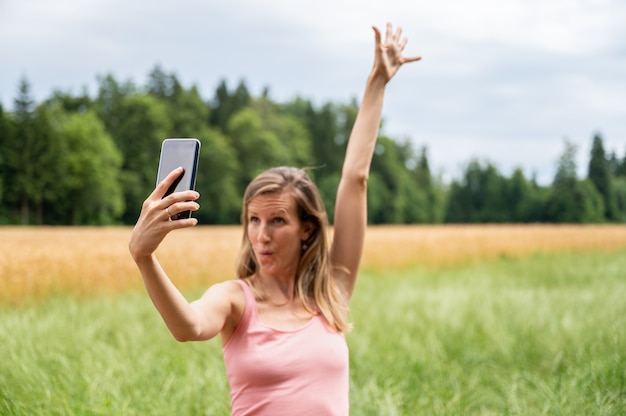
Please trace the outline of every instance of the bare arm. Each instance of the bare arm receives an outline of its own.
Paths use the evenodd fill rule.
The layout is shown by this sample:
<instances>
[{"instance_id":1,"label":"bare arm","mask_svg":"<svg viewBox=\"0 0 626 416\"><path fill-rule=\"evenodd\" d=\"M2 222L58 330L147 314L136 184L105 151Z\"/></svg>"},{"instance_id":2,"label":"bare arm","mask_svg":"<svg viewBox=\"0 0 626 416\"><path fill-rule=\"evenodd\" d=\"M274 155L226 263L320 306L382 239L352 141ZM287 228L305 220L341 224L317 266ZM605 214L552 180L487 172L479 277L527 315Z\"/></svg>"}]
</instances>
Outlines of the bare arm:
<instances>
[{"instance_id":1,"label":"bare arm","mask_svg":"<svg viewBox=\"0 0 626 416\"><path fill-rule=\"evenodd\" d=\"M129 246L129 250L140 271L149 296L172 334L179 341L200 340L212 338L220 333L231 312L230 296L232 292L226 284L216 285L209 289L201 299L190 304L170 280L160 265L154 253L161 242L170 231L181 228L194 227L198 222L194 218L172 221L169 216L187 210L196 211L199 207L195 200L199 197L195 191L190 191L175 193L161 199L170 185L182 171L176 169L161 182L143 204L141 213L131 235Z\"/></svg>"},{"instance_id":2,"label":"bare arm","mask_svg":"<svg viewBox=\"0 0 626 416\"><path fill-rule=\"evenodd\" d=\"M405 57L401 55L408 39L401 37L402 32L400 28L393 32L391 24L387 23L385 41L381 42L381 35L378 29L374 27L376 47L374 65L369 75L359 111L349 139L336 200L333 243L331 251L331 261L335 265L345 269L345 273L339 276L350 297L354 289L363 248L364 237L367 224L367 182L381 118L385 86L403 64L421 59L420 57Z\"/></svg>"}]
</instances>

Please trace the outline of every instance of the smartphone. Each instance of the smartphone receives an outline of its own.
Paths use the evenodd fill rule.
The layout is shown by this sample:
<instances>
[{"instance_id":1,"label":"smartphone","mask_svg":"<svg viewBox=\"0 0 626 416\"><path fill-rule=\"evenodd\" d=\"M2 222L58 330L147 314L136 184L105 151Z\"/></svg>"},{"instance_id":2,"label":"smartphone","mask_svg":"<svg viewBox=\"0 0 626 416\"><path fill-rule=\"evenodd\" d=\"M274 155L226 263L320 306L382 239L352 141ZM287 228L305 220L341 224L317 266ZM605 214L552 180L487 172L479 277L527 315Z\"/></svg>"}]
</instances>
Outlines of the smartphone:
<instances>
[{"instance_id":1,"label":"smartphone","mask_svg":"<svg viewBox=\"0 0 626 416\"><path fill-rule=\"evenodd\" d=\"M179 167L183 167L183 172L170 187L164 195L163 198L175 192L190 190L195 190L196 176L199 156L201 144L199 140L194 138L167 138L162 143L157 179L156 184L160 183L171 171ZM191 217L191 211L185 211L171 216L172 221Z\"/></svg>"}]
</instances>

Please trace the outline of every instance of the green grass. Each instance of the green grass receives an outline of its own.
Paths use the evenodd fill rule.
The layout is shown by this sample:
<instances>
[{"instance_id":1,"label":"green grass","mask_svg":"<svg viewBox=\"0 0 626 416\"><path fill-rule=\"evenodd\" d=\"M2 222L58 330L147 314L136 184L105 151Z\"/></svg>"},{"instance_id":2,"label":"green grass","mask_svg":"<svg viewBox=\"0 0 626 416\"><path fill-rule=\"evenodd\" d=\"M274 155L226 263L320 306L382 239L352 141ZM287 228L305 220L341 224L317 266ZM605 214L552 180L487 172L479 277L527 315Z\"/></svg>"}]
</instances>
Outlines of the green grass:
<instances>
[{"instance_id":1,"label":"green grass","mask_svg":"<svg viewBox=\"0 0 626 416\"><path fill-rule=\"evenodd\" d=\"M610 254L599 253L539 255L519 260L506 258L461 268L380 272L364 271L353 299L352 318L356 328L348 336L351 364L351 415L626 415L626 251ZM0 415L229 415L229 398L219 341L179 344L172 339L145 293L130 293L114 297L79 300L58 296L37 304L0 308ZM192 297L201 292L189 291Z\"/></svg>"},{"instance_id":2,"label":"green grass","mask_svg":"<svg viewBox=\"0 0 626 416\"><path fill-rule=\"evenodd\" d=\"M353 318L357 328L350 336L353 388L351 399L354 415L626 415L626 252L611 254L538 255L522 260L502 259L461 269L432 271L416 270L363 279L354 298Z\"/></svg>"}]
</instances>

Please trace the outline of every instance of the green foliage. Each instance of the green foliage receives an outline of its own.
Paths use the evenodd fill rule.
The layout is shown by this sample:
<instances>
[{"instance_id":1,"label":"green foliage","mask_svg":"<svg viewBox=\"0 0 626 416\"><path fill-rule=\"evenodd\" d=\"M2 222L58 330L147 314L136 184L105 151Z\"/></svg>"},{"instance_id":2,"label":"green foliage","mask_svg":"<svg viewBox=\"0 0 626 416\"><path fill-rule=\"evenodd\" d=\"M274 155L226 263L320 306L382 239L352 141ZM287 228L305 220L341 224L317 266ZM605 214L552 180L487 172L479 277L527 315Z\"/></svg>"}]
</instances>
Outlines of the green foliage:
<instances>
[{"instance_id":1,"label":"green foliage","mask_svg":"<svg viewBox=\"0 0 626 416\"><path fill-rule=\"evenodd\" d=\"M623 250L613 253L538 254L522 259L503 258L460 268L363 271L351 304L351 315L355 328L347 337L350 350L350 391L351 415L622 415L626 413L626 306L624 302L626 254ZM61 295L44 301L18 307L0 305L0 334L3 356L0 362L0 415L61 415L112 414L118 415L229 414L229 394L219 341L179 344L173 340L144 291L82 300ZM189 299L200 296L205 288L185 289Z\"/></svg>"},{"instance_id":2,"label":"green foliage","mask_svg":"<svg viewBox=\"0 0 626 416\"><path fill-rule=\"evenodd\" d=\"M201 149L196 184L196 188L201 196L199 203L202 208L195 215L202 224L229 224L238 223L241 210L241 198L242 194L237 186L236 181L241 168L233 148L228 142L228 138L216 129L206 127L197 135L201 142Z\"/></svg>"},{"instance_id":3,"label":"green foliage","mask_svg":"<svg viewBox=\"0 0 626 416\"><path fill-rule=\"evenodd\" d=\"M282 146L278 137L274 132L264 128L262 120L259 114L252 107L248 107L236 113L230 120L226 132L236 152L236 157L242 167L239 171L237 182L239 189L244 189L249 181L269 166L283 163L289 156L286 148Z\"/></svg>"},{"instance_id":4,"label":"green foliage","mask_svg":"<svg viewBox=\"0 0 626 416\"><path fill-rule=\"evenodd\" d=\"M537 222L543 220L544 199L542 191L539 187L526 179L521 169L516 169L510 178L503 177L494 165L488 162L484 164L477 160L473 160L468 164L462 181L453 181L449 193L448 203L446 211L446 220L453 223L512 222Z\"/></svg>"},{"instance_id":5,"label":"green foliage","mask_svg":"<svg viewBox=\"0 0 626 416\"><path fill-rule=\"evenodd\" d=\"M613 220L617 219L618 215L612 176L608 159L605 153L602 138L599 134L596 134L593 139L588 170L588 178L593 184L603 199L604 209L602 216L609 220Z\"/></svg>"},{"instance_id":6,"label":"green foliage","mask_svg":"<svg viewBox=\"0 0 626 416\"><path fill-rule=\"evenodd\" d=\"M577 149L573 144L565 142L566 149L560 159L557 171L547 203L547 213L550 220L555 222L572 223L604 222L604 203L601 195L590 180L579 180L576 175L576 165L575 158Z\"/></svg>"},{"instance_id":7,"label":"green foliage","mask_svg":"<svg viewBox=\"0 0 626 416\"><path fill-rule=\"evenodd\" d=\"M368 196L370 204L369 217L371 223L420 223L429 222L428 184L425 189L419 187L420 173L416 166L409 168L414 156L412 149L409 144L399 144L387 137L383 136L379 138L371 168L371 178L375 178L368 183Z\"/></svg>"},{"instance_id":8,"label":"green foliage","mask_svg":"<svg viewBox=\"0 0 626 416\"><path fill-rule=\"evenodd\" d=\"M116 145L124 156L122 167L121 182L126 203L126 208L121 219L126 223L133 223L137 219L142 203L155 187L160 149L162 140L167 137L170 130L171 124L165 104L154 97L137 93L121 97L116 103L112 114L120 113L125 116L116 121L111 120L108 124L116 127L107 129L109 133L115 140Z\"/></svg>"},{"instance_id":9,"label":"green foliage","mask_svg":"<svg viewBox=\"0 0 626 416\"><path fill-rule=\"evenodd\" d=\"M615 198L616 204L616 211L618 216L616 220L623 223L626 222L626 176L620 176L614 179Z\"/></svg>"},{"instance_id":10,"label":"green foliage","mask_svg":"<svg viewBox=\"0 0 626 416\"><path fill-rule=\"evenodd\" d=\"M211 112L209 120L211 125L216 127L223 131L226 131L231 118L235 114L247 107L250 103L252 98L244 82L242 80L233 93L229 91L225 80L222 80L217 88L211 107Z\"/></svg>"},{"instance_id":11,"label":"green foliage","mask_svg":"<svg viewBox=\"0 0 626 416\"><path fill-rule=\"evenodd\" d=\"M4 203L8 177L7 154L6 156L7 143L13 140L13 127L12 120L6 113L2 105L0 103L0 225L9 222L8 213L6 208L6 204Z\"/></svg>"},{"instance_id":12,"label":"green foliage","mask_svg":"<svg viewBox=\"0 0 626 416\"><path fill-rule=\"evenodd\" d=\"M72 224L135 223L144 199L154 190L161 141L169 137L197 137L202 143L197 183L202 209L194 214L202 224L238 223L241 207L241 196L250 180L261 171L276 165L289 165L307 168L317 184L332 222L336 192L346 147L358 110L358 102L314 104L301 96L284 103L272 102L266 89L259 97L252 97L243 79L231 90L223 79L209 102L203 99L196 86L184 87L176 76L157 65L150 72L143 87L130 80L121 82L110 74L99 77L97 94L91 98L86 90L77 95L56 91L39 106L32 98L27 78L20 79L12 112L0 108L0 223L47 224ZM431 174L426 147L416 147L408 138L401 141L383 134L379 138L368 182L368 219L370 223L589 222L626 222L626 197L622 178L626 178L626 155L605 154L600 134L594 135L587 180L576 177L575 146L568 143L558 163L556 176L551 186L540 186L517 168L509 178L501 174L491 161L470 160L461 176L446 184ZM101 169L100 177L87 172L91 169ZM92 144L91 136L79 137L75 134L96 134ZM94 204L82 206L86 198ZM104 194L112 199L104 203ZM68 138L66 128L73 132Z\"/></svg>"},{"instance_id":13,"label":"green foliage","mask_svg":"<svg viewBox=\"0 0 626 416\"><path fill-rule=\"evenodd\" d=\"M64 140L64 151L59 153L58 158L60 175L55 177L57 183L54 190L49 193L50 202L64 223L75 225L96 224L112 224L124 210L124 202L120 178L120 172L122 157L113 140L106 132L103 124L93 111L83 113L57 114L59 134Z\"/></svg>"}]
</instances>

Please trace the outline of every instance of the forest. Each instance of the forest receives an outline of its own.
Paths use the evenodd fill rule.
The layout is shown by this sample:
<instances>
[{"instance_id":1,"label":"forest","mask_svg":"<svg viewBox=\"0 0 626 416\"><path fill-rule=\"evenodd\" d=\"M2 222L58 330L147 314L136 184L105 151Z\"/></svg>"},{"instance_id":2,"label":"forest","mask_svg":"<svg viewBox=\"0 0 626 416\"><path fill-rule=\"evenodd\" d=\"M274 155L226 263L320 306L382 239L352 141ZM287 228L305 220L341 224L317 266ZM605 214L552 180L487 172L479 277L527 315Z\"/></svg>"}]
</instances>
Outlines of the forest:
<instances>
[{"instance_id":1,"label":"forest","mask_svg":"<svg viewBox=\"0 0 626 416\"><path fill-rule=\"evenodd\" d=\"M202 143L196 189L200 192L201 209L194 214L201 224L232 224L240 222L241 198L245 186L257 173L271 166L288 165L306 168L319 187L332 222L335 191L339 180L344 151L358 108L358 102L314 104L310 99L298 97L286 102L274 102L267 87L259 96L253 96L242 80L233 89L222 79L210 100L201 96L196 86L184 87L175 73L169 73L157 64L150 72L144 86L130 80L120 81L111 74L99 77L96 95L53 91L51 96L38 104L32 97L30 84L26 76L19 79L12 108L0 108L0 224L49 225L111 225L134 224L144 200L154 188L161 143L167 137L197 137ZM446 183L429 168L427 148L417 146L408 139L399 140L380 134L368 183L368 215L370 224L511 223L625 223L626 219L626 157L605 152L601 133L592 136L586 177L578 178L575 145L566 141L550 185L540 185L518 168L509 176L503 175L494 162L475 159L469 160L460 176Z\"/></svg>"}]
</instances>

